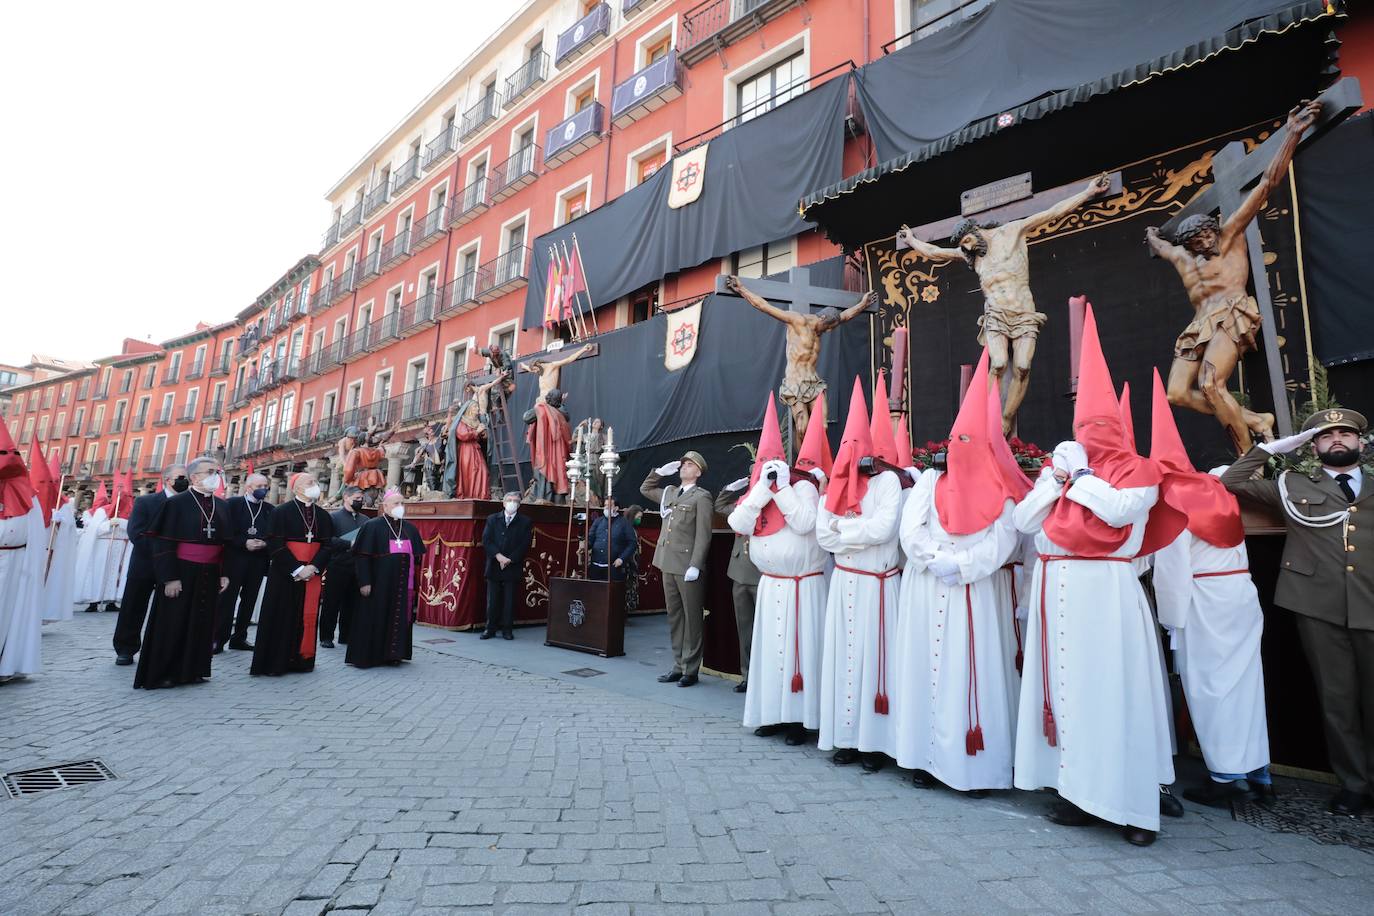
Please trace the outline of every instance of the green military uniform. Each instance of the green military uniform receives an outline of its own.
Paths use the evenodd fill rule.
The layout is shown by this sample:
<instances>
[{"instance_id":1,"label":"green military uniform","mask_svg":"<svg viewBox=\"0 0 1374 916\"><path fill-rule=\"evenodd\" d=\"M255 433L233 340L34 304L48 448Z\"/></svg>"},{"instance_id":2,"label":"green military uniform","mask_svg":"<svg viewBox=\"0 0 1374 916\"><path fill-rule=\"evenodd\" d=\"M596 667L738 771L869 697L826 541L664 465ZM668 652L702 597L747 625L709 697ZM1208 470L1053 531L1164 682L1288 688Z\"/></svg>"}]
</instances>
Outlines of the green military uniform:
<instances>
[{"instance_id":1,"label":"green military uniform","mask_svg":"<svg viewBox=\"0 0 1374 916\"><path fill-rule=\"evenodd\" d=\"M741 675L747 683L748 678L754 617L760 573L749 555L749 536L735 534L727 575L732 583L732 596L737 626ZM714 511L723 515L728 515L743 492L723 491L715 499Z\"/></svg>"},{"instance_id":2,"label":"green military uniform","mask_svg":"<svg viewBox=\"0 0 1374 916\"><path fill-rule=\"evenodd\" d=\"M659 504L664 516L652 564L661 572L674 657L674 673L696 678L700 667L703 649L703 610L706 579L706 563L710 544L713 510L712 495L698 484L685 489L674 485L660 487L660 475L652 471L641 486L641 494ZM706 464L698 453L688 452L683 458L692 461L705 472ZM693 581L687 581L684 576L690 568L696 568L699 576Z\"/></svg>"},{"instance_id":3,"label":"green military uniform","mask_svg":"<svg viewBox=\"0 0 1374 916\"><path fill-rule=\"evenodd\" d=\"M1368 796L1374 788L1374 645L1374 472L1351 467L1347 472L1359 481L1355 499L1350 501L1335 478L1322 467L1309 475L1289 470L1275 479L1250 479L1264 468L1271 454L1257 445L1232 465L1221 478L1225 486L1240 497L1262 503L1281 513L1286 524L1286 539L1274 602L1294 612L1305 652L1316 681L1332 768L1345 791ZM1303 430L1343 428L1364 432L1365 419L1351 410L1322 411L1307 420Z\"/></svg>"}]
</instances>

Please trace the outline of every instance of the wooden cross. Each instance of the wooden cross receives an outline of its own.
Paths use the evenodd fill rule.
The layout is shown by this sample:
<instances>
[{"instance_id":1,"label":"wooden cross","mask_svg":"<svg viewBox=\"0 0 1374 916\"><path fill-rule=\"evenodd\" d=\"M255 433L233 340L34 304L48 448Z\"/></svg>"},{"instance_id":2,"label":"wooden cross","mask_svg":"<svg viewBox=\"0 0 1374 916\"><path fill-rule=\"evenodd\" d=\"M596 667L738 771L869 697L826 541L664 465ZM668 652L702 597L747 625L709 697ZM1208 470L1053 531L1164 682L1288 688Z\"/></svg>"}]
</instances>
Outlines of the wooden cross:
<instances>
[{"instance_id":1,"label":"wooden cross","mask_svg":"<svg viewBox=\"0 0 1374 916\"><path fill-rule=\"evenodd\" d=\"M1279 129L1247 155L1241 141L1231 142L1212 158L1213 183L1195 196L1158 230L1163 238L1172 240L1180 222L1190 216L1218 211L1222 219L1239 207L1244 197L1244 189L1260 177L1284 140L1285 130ZM1255 299L1262 317L1261 327L1264 353L1278 434L1285 437L1293 434L1293 423L1282 369L1274 311L1264 260L1263 244L1256 220L1251 220L1245 234ZM1358 79L1346 76L1320 95L1321 111L1313 125L1303 136L1299 148L1361 108L1363 104Z\"/></svg>"},{"instance_id":2,"label":"wooden cross","mask_svg":"<svg viewBox=\"0 0 1374 916\"><path fill-rule=\"evenodd\" d=\"M740 279L741 285L762 298L788 304L788 310L796 313L809 314L813 309L833 307L843 310L856 304L855 292L811 285L809 267L794 267L789 270L785 281L758 279ZM720 275L716 279L714 292L718 295L732 296L736 295L726 288L726 276ZM875 304L865 308L865 312L876 312Z\"/></svg>"},{"instance_id":3,"label":"wooden cross","mask_svg":"<svg viewBox=\"0 0 1374 916\"><path fill-rule=\"evenodd\" d=\"M1081 181L1041 191L1023 199L976 213L953 216L912 228L918 239L933 240L934 244L943 245L960 222L969 217L981 223L995 222L1004 224L1042 211L1081 192L1085 184ZM1103 197L1113 196L1120 193L1123 187L1121 171L1109 173L1109 186ZM895 246L896 250L906 250L905 244L898 240Z\"/></svg>"}]
</instances>

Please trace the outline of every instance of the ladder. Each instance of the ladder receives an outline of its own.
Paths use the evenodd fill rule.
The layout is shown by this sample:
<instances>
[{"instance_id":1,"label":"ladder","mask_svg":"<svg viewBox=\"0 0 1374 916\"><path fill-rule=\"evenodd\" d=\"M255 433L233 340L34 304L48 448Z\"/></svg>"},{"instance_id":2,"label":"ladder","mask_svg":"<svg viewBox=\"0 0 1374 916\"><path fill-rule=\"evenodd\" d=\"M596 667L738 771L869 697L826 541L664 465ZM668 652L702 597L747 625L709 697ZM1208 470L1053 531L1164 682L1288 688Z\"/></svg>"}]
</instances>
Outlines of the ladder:
<instances>
[{"instance_id":1,"label":"ladder","mask_svg":"<svg viewBox=\"0 0 1374 916\"><path fill-rule=\"evenodd\" d=\"M510 421L508 405L503 383L499 382L490 389L489 417L490 443L495 473L493 483L499 483L500 493L513 492L524 493L525 486L521 472L515 435Z\"/></svg>"}]
</instances>

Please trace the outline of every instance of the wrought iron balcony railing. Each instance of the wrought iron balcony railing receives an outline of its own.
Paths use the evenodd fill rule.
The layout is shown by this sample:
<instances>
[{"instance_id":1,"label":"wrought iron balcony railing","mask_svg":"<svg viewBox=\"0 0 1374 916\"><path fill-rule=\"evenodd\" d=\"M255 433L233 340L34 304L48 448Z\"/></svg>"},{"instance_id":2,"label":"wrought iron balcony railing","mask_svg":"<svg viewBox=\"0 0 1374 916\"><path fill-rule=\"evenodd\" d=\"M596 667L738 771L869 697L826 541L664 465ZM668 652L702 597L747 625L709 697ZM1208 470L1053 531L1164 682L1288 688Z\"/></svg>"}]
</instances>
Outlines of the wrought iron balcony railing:
<instances>
[{"instance_id":1,"label":"wrought iron balcony railing","mask_svg":"<svg viewBox=\"0 0 1374 916\"><path fill-rule=\"evenodd\" d=\"M363 202L363 217L369 217L389 200L390 190L390 175L382 177L379 183L365 194Z\"/></svg>"},{"instance_id":2,"label":"wrought iron balcony railing","mask_svg":"<svg viewBox=\"0 0 1374 916\"><path fill-rule=\"evenodd\" d=\"M447 125L441 131L439 135L426 144L422 159L422 167L427 170L435 166L457 149L457 137L458 131L456 125Z\"/></svg>"},{"instance_id":3,"label":"wrought iron balcony railing","mask_svg":"<svg viewBox=\"0 0 1374 916\"><path fill-rule=\"evenodd\" d=\"M535 181L540 160L540 147L536 144L530 144L519 149L504 162L494 167L491 172L491 198L493 202L504 200Z\"/></svg>"},{"instance_id":4,"label":"wrought iron balcony railing","mask_svg":"<svg viewBox=\"0 0 1374 916\"><path fill-rule=\"evenodd\" d=\"M379 275L382 270L382 249L379 247L367 253L362 262L362 267L359 276L359 283L361 284Z\"/></svg>"},{"instance_id":5,"label":"wrought iron balcony railing","mask_svg":"<svg viewBox=\"0 0 1374 916\"><path fill-rule=\"evenodd\" d=\"M411 244L412 232L401 232L383 245L380 254L381 270L387 270L403 261L411 255L412 251Z\"/></svg>"},{"instance_id":6,"label":"wrought iron balcony railing","mask_svg":"<svg viewBox=\"0 0 1374 916\"><path fill-rule=\"evenodd\" d=\"M611 11L609 3L601 2L592 7L588 13L570 28L557 37L555 58L557 66L562 67L582 56L594 45L597 39L609 33L611 21Z\"/></svg>"},{"instance_id":7,"label":"wrought iron balcony railing","mask_svg":"<svg viewBox=\"0 0 1374 916\"><path fill-rule=\"evenodd\" d=\"M441 240L447 227L447 220L446 206L429 211L412 229L410 236L410 250L414 252L422 250Z\"/></svg>"},{"instance_id":8,"label":"wrought iron balcony railing","mask_svg":"<svg viewBox=\"0 0 1374 916\"><path fill-rule=\"evenodd\" d=\"M204 362L201 360L196 360L188 370L185 376L186 380L194 380L203 377L204 373Z\"/></svg>"},{"instance_id":9,"label":"wrought iron balcony railing","mask_svg":"<svg viewBox=\"0 0 1374 916\"><path fill-rule=\"evenodd\" d=\"M163 410L153 421L153 426L158 427L168 426L172 423L173 413L171 410Z\"/></svg>"},{"instance_id":10,"label":"wrought iron balcony railing","mask_svg":"<svg viewBox=\"0 0 1374 916\"><path fill-rule=\"evenodd\" d=\"M683 68L678 58L677 51L673 50L659 60L650 64L613 88L611 110L613 123L618 127L624 127L636 121L682 95L682 80Z\"/></svg>"},{"instance_id":11,"label":"wrought iron balcony railing","mask_svg":"<svg viewBox=\"0 0 1374 916\"><path fill-rule=\"evenodd\" d=\"M209 373L211 377L220 377L229 375L231 364L231 360L227 354L212 365Z\"/></svg>"},{"instance_id":12,"label":"wrought iron balcony railing","mask_svg":"<svg viewBox=\"0 0 1374 916\"><path fill-rule=\"evenodd\" d=\"M602 139L605 110L600 102L594 102L561 123L554 126L547 132L545 164L552 167L570 159L597 144Z\"/></svg>"},{"instance_id":13,"label":"wrought iron balcony railing","mask_svg":"<svg viewBox=\"0 0 1374 916\"><path fill-rule=\"evenodd\" d=\"M214 400L206 405L202 418L203 421L217 421L222 419L224 403L220 400Z\"/></svg>"},{"instance_id":14,"label":"wrought iron balcony railing","mask_svg":"<svg viewBox=\"0 0 1374 916\"><path fill-rule=\"evenodd\" d=\"M490 301L527 283L527 267L529 248L522 246L508 251L479 268L476 289L476 298L481 301Z\"/></svg>"},{"instance_id":15,"label":"wrought iron balcony railing","mask_svg":"<svg viewBox=\"0 0 1374 916\"><path fill-rule=\"evenodd\" d=\"M500 94L493 89L482 97L480 101L469 109L463 114L460 138L466 140L498 117L500 110Z\"/></svg>"},{"instance_id":16,"label":"wrought iron balcony railing","mask_svg":"<svg viewBox=\"0 0 1374 916\"><path fill-rule=\"evenodd\" d=\"M420 154L416 153L401 163L392 174L392 194L396 195L419 178L420 170Z\"/></svg>"},{"instance_id":17,"label":"wrought iron balcony railing","mask_svg":"<svg viewBox=\"0 0 1374 916\"><path fill-rule=\"evenodd\" d=\"M489 205L488 192L489 181L487 175L482 175L463 188L454 198L450 204L449 226L453 228L460 227L487 209Z\"/></svg>"},{"instance_id":18,"label":"wrought iron balcony railing","mask_svg":"<svg viewBox=\"0 0 1374 916\"><path fill-rule=\"evenodd\" d=\"M505 107L510 108L523 96L547 78L549 56L543 51L538 49L506 82Z\"/></svg>"},{"instance_id":19,"label":"wrought iron balcony railing","mask_svg":"<svg viewBox=\"0 0 1374 916\"><path fill-rule=\"evenodd\" d=\"M725 47L756 31L768 22L796 6L796 0L706 0L682 14L682 26L678 43L683 63L689 67L708 56L716 49Z\"/></svg>"}]
</instances>

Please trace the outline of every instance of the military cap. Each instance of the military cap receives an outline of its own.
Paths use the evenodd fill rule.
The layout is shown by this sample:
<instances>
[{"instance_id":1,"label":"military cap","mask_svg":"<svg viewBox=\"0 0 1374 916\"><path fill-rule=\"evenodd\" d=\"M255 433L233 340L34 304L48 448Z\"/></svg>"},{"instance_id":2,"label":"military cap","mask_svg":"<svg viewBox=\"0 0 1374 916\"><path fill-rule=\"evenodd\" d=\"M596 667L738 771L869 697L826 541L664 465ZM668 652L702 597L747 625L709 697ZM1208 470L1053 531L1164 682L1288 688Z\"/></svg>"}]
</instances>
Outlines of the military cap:
<instances>
[{"instance_id":1,"label":"military cap","mask_svg":"<svg viewBox=\"0 0 1374 916\"><path fill-rule=\"evenodd\" d=\"M702 473L706 473L707 465L706 461L699 452L692 450L687 450L680 459L685 461L689 460L698 466Z\"/></svg>"},{"instance_id":2,"label":"military cap","mask_svg":"<svg viewBox=\"0 0 1374 916\"><path fill-rule=\"evenodd\" d=\"M1339 428L1349 429L1361 435L1367 430L1368 426L1366 419L1363 415L1355 411L1342 408L1333 408L1326 410L1318 411L1307 418L1302 427L1302 431L1316 430L1318 433Z\"/></svg>"}]
</instances>

